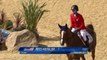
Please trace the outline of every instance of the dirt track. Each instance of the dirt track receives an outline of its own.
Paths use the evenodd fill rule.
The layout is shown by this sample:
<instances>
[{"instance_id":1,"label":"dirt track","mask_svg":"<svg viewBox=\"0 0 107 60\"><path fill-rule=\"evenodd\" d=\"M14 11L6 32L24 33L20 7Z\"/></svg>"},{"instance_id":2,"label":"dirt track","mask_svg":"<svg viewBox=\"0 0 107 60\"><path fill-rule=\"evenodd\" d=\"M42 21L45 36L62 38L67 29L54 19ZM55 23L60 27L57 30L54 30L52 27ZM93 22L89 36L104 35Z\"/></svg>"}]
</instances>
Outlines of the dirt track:
<instances>
[{"instance_id":1,"label":"dirt track","mask_svg":"<svg viewBox=\"0 0 107 60\"><path fill-rule=\"evenodd\" d=\"M58 23L63 24L67 23L68 25L69 23L69 15L71 11L70 10L71 5L75 4L79 5L80 9L79 13L81 13L84 17L86 24L86 25L90 23L92 23L94 26L95 31L97 35L97 39L96 56L96 60L106 60L107 58L107 24L106 26L107 18L107 0L40 0L40 3L46 2L47 4L46 8L44 8L50 10L50 12L45 13L40 22L39 21L38 30L41 36L46 37L42 40L46 40L42 42L39 43L41 44L49 46L60 46L59 43L57 36L59 35L59 29L57 25ZM5 51L1 51L3 52L0 52L0 60L67 60L67 59L65 55L21 55L17 53L13 53ZM8 17L6 18L12 19L14 22L12 14L17 11L20 11L21 7L20 2L20 0L0 0L0 9L3 9L4 7L4 10L6 13ZM87 55L86 56L87 60L91 60L90 54L89 54Z\"/></svg>"}]
</instances>

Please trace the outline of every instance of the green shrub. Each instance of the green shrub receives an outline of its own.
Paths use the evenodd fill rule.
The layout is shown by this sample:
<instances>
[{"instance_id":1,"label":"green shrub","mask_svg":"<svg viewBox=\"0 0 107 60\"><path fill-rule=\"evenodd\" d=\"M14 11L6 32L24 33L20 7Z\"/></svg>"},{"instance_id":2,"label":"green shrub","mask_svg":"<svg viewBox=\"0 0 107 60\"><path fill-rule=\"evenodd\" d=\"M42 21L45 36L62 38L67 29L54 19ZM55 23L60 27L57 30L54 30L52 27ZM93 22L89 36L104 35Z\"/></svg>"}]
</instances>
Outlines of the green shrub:
<instances>
[{"instance_id":1,"label":"green shrub","mask_svg":"<svg viewBox=\"0 0 107 60\"><path fill-rule=\"evenodd\" d=\"M36 28L38 23L40 20L40 19L46 10L42 9L47 5L45 3L40 6L38 3L38 0L35 0L34 2L31 0L27 1L29 2L23 1L25 2L22 2L23 9L23 13L26 21L27 26L27 30L28 29L33 32L35 32L35 28Z\"/></svg>"},{"instance_id":2,"label":"green shrub","mask_svg":"<svg viewBox=\"0 0 107 60\"><path fill-rule=\"evenodd\" d=\"M3 9L2 11L1 9L0 14L0 28L4 28L5 17L6 15Z\"/></svg>"},{"instance_id":3,"label":"green shrub","mask_svg":"<svg viewBox=\"0 0 107 60\"><path fill-rule=\"evenodd\" d=\"M5 23L5 29L8 30L12 28L13 26L13 24L11 20L6 20L8 21L5 21L4 25Z\"/></svg>"},{"instance_id":4,"label":"green shrub","mask_svg":"<svg viewBox=\"0 0 107 60\"><path fill-rule=\"evenodd\" d=\"M0 21L0 25L2 25L4 23Z\"/></svg>"},{"instance_id":5,"label":"green shrub","mask_svg":"<svg viewBox=\"0 0 107 60\"><path fill-rule=\"evenodd\" d=\"M3 28L3 22L0 21L0 28Z\"/></svg>"}]
</instances>

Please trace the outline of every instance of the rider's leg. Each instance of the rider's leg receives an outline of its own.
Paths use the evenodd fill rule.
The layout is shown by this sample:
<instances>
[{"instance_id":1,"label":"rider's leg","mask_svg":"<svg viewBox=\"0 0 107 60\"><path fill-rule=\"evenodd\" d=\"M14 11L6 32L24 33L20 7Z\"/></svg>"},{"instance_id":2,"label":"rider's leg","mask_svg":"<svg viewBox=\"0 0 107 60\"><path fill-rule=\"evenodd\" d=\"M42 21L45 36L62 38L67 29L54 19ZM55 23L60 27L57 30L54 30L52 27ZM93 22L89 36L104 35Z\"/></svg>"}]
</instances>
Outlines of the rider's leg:
<instances>
[{"instance_id":1,"label":"rider's leg","mask_svg":"<svg viewBox=\"0 0 107 60\"><path fill-rule=\"evenodd\" d=\"M91 45L93 44L91 44L93 41L93 39L91 35L87 32L87 36L89 40L88 39L89 47L89 51L91 51Z\"/></svg>"},{"instance_id":2,"label":"rider's leg","mask_svg":"<svg viewBox=\"0 0 107 60\"><path fill-rule=\"evenodd\" d=\"M90 45L93 41L93 39L91 35L86 31L88 39L90 39L88 41Z\"/></svg>"},{"instance_id":3,"label":"rider's leg","mask_svg":"<svg viewBox=\"0 0 107 60\"><path fill-rule=\"evenodd\" d=\"M89 43L87 37L87 33L85 29L81 30L80 29L80 33L86 45L86 47L89 47Z\"/></svg>"},{"instance_id":4,"label":"rider's leg","mask_svg":"<svg viewBox=\"0 0 107 60\"><path fill-rule=\"evenodd\" d=\"M82 37L84 40L85 41L87 41L87 36L86 38L87 34L84 28L83 30L82 30L80 30L80 33Z\"/></svg>"}]
</instances>

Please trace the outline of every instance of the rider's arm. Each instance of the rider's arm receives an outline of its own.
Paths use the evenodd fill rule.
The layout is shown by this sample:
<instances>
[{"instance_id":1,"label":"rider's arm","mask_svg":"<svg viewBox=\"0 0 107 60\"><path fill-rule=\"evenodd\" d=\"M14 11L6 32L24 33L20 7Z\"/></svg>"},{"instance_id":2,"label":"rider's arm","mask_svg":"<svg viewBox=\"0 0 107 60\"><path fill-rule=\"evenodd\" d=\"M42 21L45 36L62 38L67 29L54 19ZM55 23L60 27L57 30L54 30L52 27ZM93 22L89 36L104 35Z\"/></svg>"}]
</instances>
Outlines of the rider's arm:
<instances>
[{"instance_id":1,"label":"rider's arm","mask_svg":"<svg viewBox=\"0 0 107 60\"><path fill-rule=\"evenodd\" d=\"M80 27L77 29L80 30L85 27L83 26L85 25L84 22L84 20L82 16L80 16Z\"/></svg>"}]
</instances>

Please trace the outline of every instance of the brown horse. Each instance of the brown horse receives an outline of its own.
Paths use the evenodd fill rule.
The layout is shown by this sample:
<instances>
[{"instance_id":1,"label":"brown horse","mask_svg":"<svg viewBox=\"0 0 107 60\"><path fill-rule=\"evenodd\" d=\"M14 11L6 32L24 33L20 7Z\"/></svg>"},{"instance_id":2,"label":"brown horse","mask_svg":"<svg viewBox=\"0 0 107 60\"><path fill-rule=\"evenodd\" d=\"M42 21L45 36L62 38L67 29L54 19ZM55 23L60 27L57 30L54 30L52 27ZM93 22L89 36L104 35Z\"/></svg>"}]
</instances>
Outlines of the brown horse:
<instances>
[{"instance_id":1,"label":"brown horse","mask_svg":"<svg viewBox=\"0 0 107 60\"><path fill-rule=\"evenodd\" d=\"M61 44L62 45L66 44L67 47L83 47L84 45L82 41L78 36L77 34L71 32L71 29L68 28L67 24L64 26L62 26L58 24L58 25L60 28L60 34L61 42L60 40ZM94 60L95 56L95 52L96 40L96 34L95 34L93 26L91 24L87 26L87 31L91 34L94 39L93 43L91 45L92 56L93 60ZM81 57L83 59L81 60L86 60L84 56L84 54L67 54L68 60L80 60Z\"/></svg>"}]
</instances>

